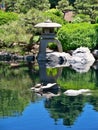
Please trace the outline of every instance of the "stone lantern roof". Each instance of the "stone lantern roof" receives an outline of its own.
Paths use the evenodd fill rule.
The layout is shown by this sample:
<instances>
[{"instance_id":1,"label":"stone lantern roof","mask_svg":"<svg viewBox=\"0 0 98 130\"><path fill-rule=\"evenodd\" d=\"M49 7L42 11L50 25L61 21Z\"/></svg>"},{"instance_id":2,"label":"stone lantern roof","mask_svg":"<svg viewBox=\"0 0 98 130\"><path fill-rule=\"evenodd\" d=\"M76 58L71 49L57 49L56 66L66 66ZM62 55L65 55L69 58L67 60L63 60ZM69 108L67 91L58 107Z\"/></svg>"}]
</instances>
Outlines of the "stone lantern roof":
<instances>
[{"instance_id":1,"label":"stone lantern roof","mask_svg":"<svg viewBox=\"0 0 98 130\"><path fill-rule=\"evenodd\" d=\"M56 28L54 27L58 28L62 26L61 25L57 23L50 21L52 20L47 20L47 21L40 23L36 24L35 27L42 28Z\"/></svg>"}]
</instances>

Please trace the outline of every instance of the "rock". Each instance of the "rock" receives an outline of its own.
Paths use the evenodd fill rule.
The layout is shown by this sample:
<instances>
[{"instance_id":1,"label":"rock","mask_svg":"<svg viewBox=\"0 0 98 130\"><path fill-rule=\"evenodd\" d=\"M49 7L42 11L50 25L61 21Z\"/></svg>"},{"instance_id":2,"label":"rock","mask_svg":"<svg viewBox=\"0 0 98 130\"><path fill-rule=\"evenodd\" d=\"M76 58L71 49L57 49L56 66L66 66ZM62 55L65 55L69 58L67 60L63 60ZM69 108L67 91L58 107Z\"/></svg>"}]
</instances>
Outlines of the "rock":
<instances>
[{"instance_id":1,"label":"rock","mask_svg":"<svg viewBox=\"0 0 98 130\"><path fill-rule=\"evenodd\" d=\"M78 72L82 72L80 73L84 72L87 72L90 68L92 64L93 66L94 61L95 63L95 58L93 56L90 52L90 50L86 47L79 47L81 48L77 48L72 54L72 56L70 60L68 60L69 64L73 67L72 68Z\"/></svg>"},{"instance_id":2,"label":"rock","mask_svg":"<svg viewBox=\"0 0 98 130\"><path fill-rule=\"evenodd\" d=\"M13 67L19 67L20 64L18 63L10 63L10 66Z\"/></svg>"},{"instance_id":3,"label":"rock","mask_svg":"<svg viewBox=\"0 0 98 130\"><path fill-rule=\"evenodd\" d=\"M48 93L44 93L41 95L47 99L49 99L56 96L60 96L60 93L55 94L51 92L46 92Z\"/></svg>"},{"instance_id":4,"label":"rock","mask_svg":"<svg viewBox=\"0 0 98 130\"><path fill-rule=\"evenodd\" d=\"M93 65L92 67L96 70L98 70L98 61L96 61Z\"/></svg>"},{"instance_id":5,"label":"rock","mask_svg":"<svg viewBox=\"0 0 98 130\"><path fill-rule=\"evenodd\" d=\"M24 56L24 60L28 61L29 62L36 60L34 59L36 58L32 55L26 55L28 56Z\"/></svg>"},{"instance_id":6,"label":"rock","mask_svg":"<svg viewBox=\"0 0 98 130\"><path fill-rule=\"evenodd\" d=\"M35 92L39 93L45 90L54 89L58 89L57 83L48 83L48 84L44 86L45 85L39 84L38 84L31 88L31 90L33 90Z\"/></svg>"},{"instance_id":7,"label":"rock","mask_svg":"<svg viewBox=\"0 0 98 130\"><path fill-rule=\"evenodd\" d=\"M63 52L62 53L58 52L53 52L51 53L47 53L46 56L47 63L47 67L58 67L65 66L69 66L69 62L68 64L67 59L70 59L71 58L70 54Z\"/></svg>"},{"instance_id":8,"label":"rock","mask_svg":"<svg viewBox=\"0 0 98 130\"><path fill-rule=\"evenodd\" d=\"M82 89L78 90L68 90L64 92L65 95L70 96L77 96L81 94L87 94L91 91L88 89Z\"/></svg>"},{"instance_id":9,"label":"rock","mask_svg":"<svg viewBox=\"0 0 98 130\"><path fill-rule=\"evenodd\" d=\"M92 53L97 60L98 58L98 50L94 50Z\"/></svg>"},{"instance_id":10,"label":"rock","mask_svg":"<svg viewBox=\"0 0 98 130\"><path fill-rule=\"evenodd\" d=\"M79 63L75 63L71 64L72 70L73 68L76 72L83 73L88 72L90 68L93 64L93 62L90 62L83 64L81 62Z\"/></svg>"},{"instance_id":11,"label":"rock","mask_svg":"<svg viewBox=\"0 0 98 130\"><path fill-rule=\"evenodd\" d=\"M62 53L58 52L53 52L51 53L47 53L46 55L46 59L49 61L55 61L59 63L60 60L65 61L68 59L70 59L71 55L70 57L70 54L63 52Z\"/></svg>"},{"instance_id":12,"label":"rock","mask_svg":"<svg viewBox=\"0 0 98 130\"><path fill-rule=\"evenodd\" d=\"M53 68L66 67L70 66L69 62L66 61L58 63L59 62L52 61L48 61L46 64L47 68Z\"/></svg>"},{"instance_id":13,"label":"rock","mask_svg":"<svg viewBox=\"0 0 98 130\"><path fill-rule=\"evenodd\" d=\"M79 47L81 48L77 48L72 54L72 59L71 60L75 62L80 62L84 64L91 61L94 62L95 60L94 56L92 54L88 48L86 47ZM80 57L80 61L79 59Z\"/></svg>"},{"instance_id":14,"label":"rock","mask_svg":"<svg viewBox=\"0 0 98 130\"><path fill-rule=\"evenodd\" d=\"M57 84L55 83L49 83L45 86L40 87L43 89L43 90L52 88Z\"/></svg>"}]
</instances>

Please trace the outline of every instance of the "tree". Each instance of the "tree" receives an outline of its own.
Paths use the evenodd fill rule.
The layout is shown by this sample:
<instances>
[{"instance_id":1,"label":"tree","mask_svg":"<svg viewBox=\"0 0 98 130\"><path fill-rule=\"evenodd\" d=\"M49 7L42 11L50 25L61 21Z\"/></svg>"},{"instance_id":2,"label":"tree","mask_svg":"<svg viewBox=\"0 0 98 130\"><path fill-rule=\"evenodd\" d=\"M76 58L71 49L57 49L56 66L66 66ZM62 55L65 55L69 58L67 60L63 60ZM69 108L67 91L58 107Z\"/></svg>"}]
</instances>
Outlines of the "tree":
<instances>
[{"instance_id":1,"label":"tree","mask_svg":"<svg viewBox=\"0 0 98 130\"><path fill-rule=\"evenodd\" d=\"M87 15L89 15L91 20L91 23L94 23L95 21L95 19L98 14L98 0L92 0L94 1L90 0L76 0L74 4L74 6L76 10L79 14L81 13Z\"/></svg>"},{"instance_id":2,"label":"tree","mask_svg":"<svg viewBox=\"0 0 98 130\"><path fill-rule=\"evenodd\" d=\"M24 0L6 0L6 4L7 6L6 10L10 11L23 12L24 13L29 12L27 11L33 8L31 7L41 10L46 10L50 8L50 4L48 0L36 0L38 1L34 0L28 0L30 1Z\"/></svg>"},{"instance_id":3,"label":"tree","mask_svg":"<svg viewBox=\"0 0 98 130\"><path fill-rule=\"evenodd\" d=\"M69 4L68 0L62 0L58 2L58 4L57 8L63 11L67 8L68 8Z\"/></svg>"}]
</instances>

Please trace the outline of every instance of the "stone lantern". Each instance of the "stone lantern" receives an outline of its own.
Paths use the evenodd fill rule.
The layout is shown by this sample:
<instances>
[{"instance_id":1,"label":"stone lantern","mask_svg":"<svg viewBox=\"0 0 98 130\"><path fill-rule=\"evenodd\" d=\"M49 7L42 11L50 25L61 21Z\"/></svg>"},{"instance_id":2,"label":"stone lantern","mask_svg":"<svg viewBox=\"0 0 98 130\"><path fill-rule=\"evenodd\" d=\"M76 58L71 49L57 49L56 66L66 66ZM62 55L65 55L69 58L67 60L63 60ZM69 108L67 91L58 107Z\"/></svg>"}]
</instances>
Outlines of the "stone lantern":
<instances>
[{"instance_id":1,"label":"stone lantern","mask_svg":"<svg viewBox=\"0 0 98 130\"><path fill-rule=\"evenodd\" d=\"M42 28L42 31L40 41L39 51L38 56L38 60L41 61L45 61L46 59L46 49L48 45L49 42L52 42L57 44L58 50L60 52L62 52L62 48L61 44L59 40L55 39L55 34L54 29L57 28L61 27L61 25L57 23L55 23L49 20L45 21L46 22L36 24L35 27L40 28Z\"/></svg>"}]
</instances>

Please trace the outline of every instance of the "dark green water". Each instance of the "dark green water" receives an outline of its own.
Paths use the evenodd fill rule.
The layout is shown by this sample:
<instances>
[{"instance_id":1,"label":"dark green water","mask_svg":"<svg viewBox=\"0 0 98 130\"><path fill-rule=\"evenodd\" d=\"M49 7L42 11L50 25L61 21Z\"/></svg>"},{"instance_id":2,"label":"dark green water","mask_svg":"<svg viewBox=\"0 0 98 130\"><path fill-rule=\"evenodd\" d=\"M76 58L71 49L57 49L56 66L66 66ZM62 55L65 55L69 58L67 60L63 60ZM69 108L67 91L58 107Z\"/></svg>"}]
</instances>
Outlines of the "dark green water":
<instances>
[{"instance_id":1,"label":"dark green water","mask_svg":"<svg viewBox=\"0 0 98 130\"><path fill-rule=\"evenodd\" d=\"M59 68L46 68L46 65L42 64L40 66L36 65L22 63L21 62L20 67L12 67L7 63L1 63L0 66L0 130L41 130L39 129L46 130L69 130L67 129L74 130L98 130L98 76L97 71L92 68L87 72L85 73L79 73L72 69L67 67ZM60 89L55 91L51 91L49 90L42 93L41 94L33 92L30 88L35 85L39 83L43 83L45 85L48 83L54 83L52 82L56 82L60 88ZM64 90L65 91L69 89L90 89L92 94L88 95L68 96L64 94ZM55 94L55 96L48 98L48 94L50 93ZM59 96L56 94L60 93Z\"/></svg>"}]
</instances>

